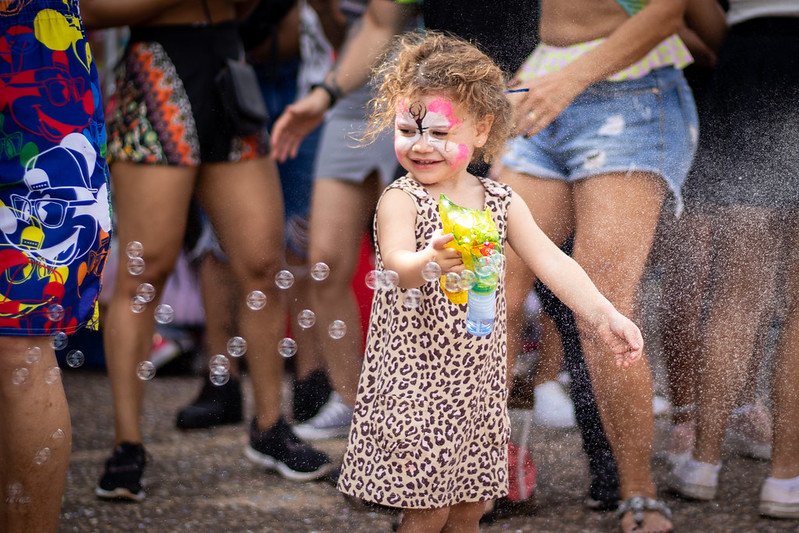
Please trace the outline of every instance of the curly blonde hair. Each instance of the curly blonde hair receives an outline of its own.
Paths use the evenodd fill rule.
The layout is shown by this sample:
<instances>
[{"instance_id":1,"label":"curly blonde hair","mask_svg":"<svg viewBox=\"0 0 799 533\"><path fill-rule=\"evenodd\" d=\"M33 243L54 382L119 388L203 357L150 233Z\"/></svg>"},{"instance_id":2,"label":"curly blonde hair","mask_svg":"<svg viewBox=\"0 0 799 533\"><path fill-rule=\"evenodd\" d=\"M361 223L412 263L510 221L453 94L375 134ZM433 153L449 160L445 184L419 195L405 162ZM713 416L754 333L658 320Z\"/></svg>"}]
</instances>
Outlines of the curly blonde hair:
<instances>
[{"instance_id":1,"label":"curly blonde hair","mask_svg":"<svg viewBox=\"0 0 799 533\"><path fill-rule=\"evenodd\" d=\"M409 33L398 37L379 65L375 68L372 82L376 87L376 97L369 102L370 110L369 124L363 137L364 141L371 142L384 130L393 128L397 106L401 99L442 92L461 105L477 120L493 114L494 120L485 145L475 152L475 157L489 162L501 152L512 128L512 113L511 106L505 94L506 81L503 72L488 56L466 41L443 33L430 31L425 33Z\"/></svg>"}]
</instances>

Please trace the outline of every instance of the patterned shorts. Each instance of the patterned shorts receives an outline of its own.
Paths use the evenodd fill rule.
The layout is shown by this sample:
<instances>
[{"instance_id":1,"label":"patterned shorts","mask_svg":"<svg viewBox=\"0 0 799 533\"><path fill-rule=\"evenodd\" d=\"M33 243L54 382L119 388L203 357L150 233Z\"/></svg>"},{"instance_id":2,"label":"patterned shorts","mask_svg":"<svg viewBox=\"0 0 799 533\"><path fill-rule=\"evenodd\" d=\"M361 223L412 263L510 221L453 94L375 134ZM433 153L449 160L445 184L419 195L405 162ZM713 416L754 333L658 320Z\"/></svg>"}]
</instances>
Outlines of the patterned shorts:
<instances>
[{"instance_id":1,"label":"patterned shorts","mask_svg":"<svg viewBox=\"0 0 799 533\"><path fill-rule=\"evenodd\" d=\"M81 326L97 326L97 299L111 235L111 219L106 159L106 137L97 72L79 16L77 0L31 0L19 2L0 2L0 335L19 336L39 336L62 332L71 334Z\"/></svg>"},{"instance_id":2,"label":"patterned shorts","mask_svg":"<svg viewBox=\"0 0 799 533\"><path fill-rule=\"evenodd\" d=\"M111 160L146 164L196 166L202 163L233 162L257 158L268 154L268 135L265 130L261 133L245 137L237 136L225 119L221 98L216 87L215 78L227 58L237 57L241 47L234 23L221 23L213 26L172 25L152 27L132 28L128 47L116 70L116 91L109 100L107 110L109 137L109 156Z\"/></svg>"}]
</instances>

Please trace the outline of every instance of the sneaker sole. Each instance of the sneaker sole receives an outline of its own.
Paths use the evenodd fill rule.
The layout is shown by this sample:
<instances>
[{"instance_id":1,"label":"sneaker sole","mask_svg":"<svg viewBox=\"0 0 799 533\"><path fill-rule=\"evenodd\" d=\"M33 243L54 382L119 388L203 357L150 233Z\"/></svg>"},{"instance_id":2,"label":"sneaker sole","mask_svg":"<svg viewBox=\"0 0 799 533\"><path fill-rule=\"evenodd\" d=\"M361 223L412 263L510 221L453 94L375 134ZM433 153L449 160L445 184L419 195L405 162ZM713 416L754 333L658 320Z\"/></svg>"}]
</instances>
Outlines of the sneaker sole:
<instances>
[{"instance_id":1,"label":"sneaker sole","mask_svg":"<svg viewBox=\"0 0 799 533\"><path fill-rule=\"evenodd\" d=\"M303 440L310 441L324 440L338 438L343 438L348 437L350 426L327 429L319 429L307 427L303 427L303 425L292 426L294 433Z\"/></svg>"},{"instance_id":2,"label":"sneaker sole","mask_svg":"<svg viewBox=\"0 0 799 533\"><path fill-rule=\"evenodd\" d=\"M761 501L759 507L759 513L764 516L779 518L799 518L799 503L789 504L766 501Z\"/></svg>"},{"instance_id":3,"label":"sneaker sole","mask_svg":"<svg viewBox=\"0 0 799 533\"><path fill-rule=\"evenodd\" d=\"M316 470L311 472L300 472L293 470L286 464L277 460L272 457L259 452L248 445L245 448L245 455L249 460L258 465L276 471L284 478L296 481L312 481L321 478L333 469L332 463L328 463Z\"/></svg>"},{"instance_id":4,"label":"sneaker sole","mask_svg":"<svg viewBox=\"0 0 799 533\"><path fill-rule=\"evenodd\" d=\"M134 493L127 489L119 487L109 491L103 489L99 487L95 487L95 493L98 498L106 500L126 501L142 502L145 498L145 494L144 490Z\"/></svg>"}]
</instances>

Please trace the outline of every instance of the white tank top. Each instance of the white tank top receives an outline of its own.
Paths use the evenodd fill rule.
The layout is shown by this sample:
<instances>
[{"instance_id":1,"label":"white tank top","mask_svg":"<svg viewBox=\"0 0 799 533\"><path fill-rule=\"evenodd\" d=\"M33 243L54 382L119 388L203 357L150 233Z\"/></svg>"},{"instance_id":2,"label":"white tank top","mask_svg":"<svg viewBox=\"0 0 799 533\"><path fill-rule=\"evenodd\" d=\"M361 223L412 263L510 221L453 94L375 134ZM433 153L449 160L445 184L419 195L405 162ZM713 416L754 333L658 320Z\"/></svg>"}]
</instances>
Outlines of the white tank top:
<instances>
[{"instance_id":1,"label":"white tank top","mask_svg":"<svg viewBox=\"0 0 799 533\"><path fill-rule=\"evenodd\" d=\"M727 14L727 18L728 24L733 25L754 18L773 16L784 17L799 17L799 0L729 0L729 10Z\"/></svg>"}]
</instances>

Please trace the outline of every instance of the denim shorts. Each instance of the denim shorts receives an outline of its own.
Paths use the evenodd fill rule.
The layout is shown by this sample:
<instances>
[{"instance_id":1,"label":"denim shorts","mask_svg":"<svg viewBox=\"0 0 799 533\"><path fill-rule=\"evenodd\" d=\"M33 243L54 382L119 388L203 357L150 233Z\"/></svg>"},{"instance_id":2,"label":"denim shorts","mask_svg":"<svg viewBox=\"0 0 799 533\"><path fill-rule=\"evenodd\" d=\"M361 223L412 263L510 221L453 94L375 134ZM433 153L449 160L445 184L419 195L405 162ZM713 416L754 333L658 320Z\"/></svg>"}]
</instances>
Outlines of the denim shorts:
<instances>
[{"instance_id":1,"label":"denim shorts","mask_svg":"<svg viewBox=\"0 0 799 533\"><path fill-rule=\"evenodd\" d=\"M622 81L602 81L590 86L571 103L549 126L530 138L519 136L510 141L502 162L508 169L540 178L564 180L571 183L584 178L611 173L647 172L659 175L666 181L675 198L675 208L678 214L683 208L681 189L693 160L698 136L698 120L693 96L680 70L672 67L655 69L641 78Z\"/></svg>"}]
</instances>

